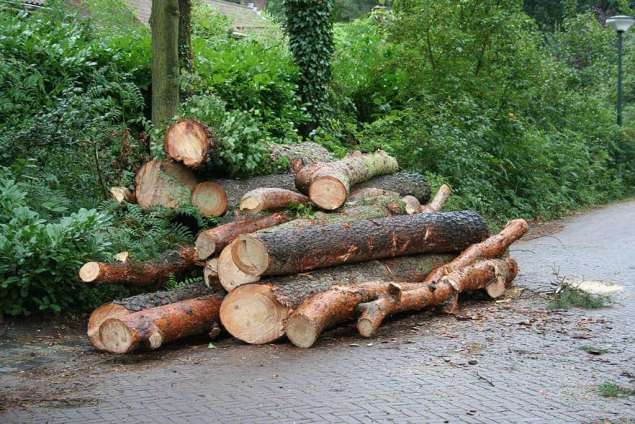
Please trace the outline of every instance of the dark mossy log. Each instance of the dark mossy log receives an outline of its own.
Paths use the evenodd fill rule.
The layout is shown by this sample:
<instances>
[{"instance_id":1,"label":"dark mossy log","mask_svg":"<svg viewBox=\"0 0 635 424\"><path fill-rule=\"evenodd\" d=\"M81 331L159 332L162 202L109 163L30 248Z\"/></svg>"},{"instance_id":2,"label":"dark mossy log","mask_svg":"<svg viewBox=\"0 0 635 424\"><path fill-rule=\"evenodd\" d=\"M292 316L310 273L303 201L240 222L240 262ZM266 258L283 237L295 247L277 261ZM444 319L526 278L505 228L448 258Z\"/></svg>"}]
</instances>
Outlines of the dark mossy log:
<instances>
[{"instance_id":1,"label":"dark mossy log","mask_svg":"<svg viewBox=\"0 0 635 424\"><path fill-rule=\"evenodd\" d=\"M197 183L196 179L192 171L183 165L166 161L151 160L142 166L137 173L135 181L136 182L135 193L138 205L145 209L155 206L160 206L168 208L176 208L190 203L192 191Z\"/></svg>"},{"instance_id":2,"label":"dark mossy log","mask_svg":"<svg viewBox=\"0 0 635 424\"><path fill-rule=\"evenodd\" d=\"M126 353L131 352L141 347L152 349L157 349L165 343L189 336L208 332L218 318L218 314L223 297L222 294L217 293L199 297L144 310L117 318L109 318L100 325L99 337L105 351L116 353Z\"/></svg>"},{"instance_id":3,"label":"dark mossy log","mask_svg":"<svg viewBox=\"0 0 635 424\"><path fill-rule=\"evenodd\" d=\"M229 293L221 306L220 317L224 327L235 337L248 343L257 344L272 342L285 334L285 322L290 313L305 300L318 293L324 292L335 286L349 285L372 280L395 281L422 281L431 270L451 260L453 255L417 255L411 256L371 261L358 264L351 264L317 270L312 272L276 278L263 283L242 285Z\"/></svg>"},{"instance_id":4,"label":"dark mossy log","mask_svg":"<svg viewBox=\"0 0 635 424\"><path fill-rule=\"evenodd\" d=\"M202 266L197 255L196 250L193 246L185 246L172 251L165 252L160 258L151 261L139 262L130 261L113 263L89 262L83 265L79 271L79 277L82 282L93 285L108 284L121 284L133 286L142 286L157 285L165 281L172 275L186 271L198 265Z\"/></svg>"},{"instance_id":5,"label":"dark mossy log","mask_svg":"<svg viewBox=\"0 0 635 424\"><path fill-rule=\"evenodd\" d=\"M472 244L480 242L488 236L488 228L482 217L474 211L418 214L322 225L316 225L243 235L239 236L232 245L232 258L237 267L245 273L256 276L267 275L285 275L352 262L358 262L384 258L426 253L452 253L459 252ZM220 271L221 283L223 280L221 267Z\"/></svg>"},{"instance_id":6,"label":"dark mossy log","mask_svg":"<svg viewBox=\"0 0 635 424\"><path fill-rule=\"evenodd\" d=\"M441 211L447 200L451 194L451 190L449 186L444 183L439 189L432 200L427 204L420 207L419 210L422 213L426 213L437 212Z\"/></svg>"},{"instance_id":7,"label":"dark mossy log","mask_svg":"<svg viewBox=\"0 0 635 424\"><path fill-rule=\"evenodd\" d=\"M292 174L277 174L273 175L259 176L244 179L216 179L215 182L222 186L226 193L228 202L229 208L237 208L242 197L249 192L262 187L269 187L285 189L295 191L294 178Z\"/></svg>"},{"instance_id":8,"label":"dark mossy log","mask_svg":"<svg viewBox=\"0 0 635 424\"><path fill-rule=\"evenodd\" d=\"M99 328L104 321L110 318L118 318L133 313L184 300L212 294L214 292L207 287L203 282L196 282L175 289L142 294L122 299L115 300L110 303L101 306L94 310L90 317L88 322L87 335L92 345L96 348L100 350L104 349L99 336Z\"/></svg>"},{"instance_id":9,"label":"dark mossy log","mask_svg":"<svg viewBox=\"0 0 635 424\"><path fill-rule=\"evenodd\" d=\"M191 119L183 119L173 124L167 129L164 142L164 149L167 156L177 162L181 162L188 167L196 168L200 166L208 160L209 150L214 147L214 140L208 128L203 124L198 121Z\"/></svg>"},{"instance_id":10,"label":"dark mossy log","mask_svg":"<svg viewBox=\"0 0 635 424\"><path fill-rule=\"evenodd\" d=\"M325 147L313 142L301 142L303 143L287 144L273 144L269 146L271 158L274 162L285 159L289 162L290 165L294 164L299 165L306 165L318 162L331 162L335 160L335 158Z\"/></svg>"},{"instance_id":11,"label":"dark mossy log","mask_svg":"<svg viewBox=\"0 0 635 424\"><path fill-rule=\"evenodd\" d=\"M387 294L373 301L359 305L360 316L358 320L357 327L360 334L365 337L373 337L386 317L397 313L419 311L434 306L444 305L446 312L454 313L458 308L458 297L460 293L479 290L485 290L491 298L497 298L503 295L506 289L518 273L518 267L516 261L509 257L505 259L494 259L479 261L446 275L437 282L433 283L424 283L414 288L410 286L404 287L397 283L391 283Z\"/></svg>"},{"instance_id":12,"label":"dark mossy log","mask_svg":"<svg viewBox=\"0 0 635 424\"><path fill-rule=\"evenodd\" d=\"M300 193L294 191L278 188L258 188L243 195L240 202L240 210L250 213L257 213L266 210L282 209L294 205L309 203L309 198Z\"/></svg>"},{"instance_id":13,"label":"dark mossy log","mask_svg":"<svg viewBox=\"0 0 635 424\"><path fill-rule=\"evenodd\" d=\"M202 260L206 259L219 252L240 234L250 233L286 222L290 219L288 215L282 212L278 212L271 215L249 220L242 220L229 223L210 229L202 231L198 236L195 243L198 258Z\"/></svg>"},{"instance_id":14,"label":"dark mossy log","mask_svg":"<svg viewBox=\"0 0 635 424\"><path fill-rule=\"evenodd\" d=\"M129 203L136 203L136 198L135 193L126 187L111 187L110 192L114 200L119 204L126 202Z\"/></svg>"},{"instance_id":15,"label":"dark mossy log","mask_svg":"<svg viewBox=\"0 0 635 424\"><path fill-rule=\"evenodd\" d=\"M351 191L351 195L367 188L376 188L399 193L400 197L411 195L417 198L421 204L425 204L430 200L431 190L429 183L424 176L418 173L403 171L392 174L375 177L368 181L355 185Z\"/></svg>"},{"instance_id":16,"label":"dark mossy log","mask_svg":"<svg viewBox=\"0 0 635 424\"><path fill-rule=\"evenodd\" d=\"M397 160L382 151L370 154L354 153L339 161L324 163L317 163L305 166L295 172L296 189L308 195L312 202L322 209L329 210L334 210L342 206L346 201L353 185L369 180L376 176L395 173L399 170Z\"/></svg>"},{"instance_id":17,"label":"dark mossy log","mask_svg":"<svg viewBox=\"0 0 635 424\"><path fill-rule=\"evenodd\" d=\"M226 193L222 186L215 182L211 181L208 181L197 184L193 190L191 201L192 205L196 207L203 216L210 217L217 217L225 214L228 208L228 202Z\"/></svg>"}]
</instances>

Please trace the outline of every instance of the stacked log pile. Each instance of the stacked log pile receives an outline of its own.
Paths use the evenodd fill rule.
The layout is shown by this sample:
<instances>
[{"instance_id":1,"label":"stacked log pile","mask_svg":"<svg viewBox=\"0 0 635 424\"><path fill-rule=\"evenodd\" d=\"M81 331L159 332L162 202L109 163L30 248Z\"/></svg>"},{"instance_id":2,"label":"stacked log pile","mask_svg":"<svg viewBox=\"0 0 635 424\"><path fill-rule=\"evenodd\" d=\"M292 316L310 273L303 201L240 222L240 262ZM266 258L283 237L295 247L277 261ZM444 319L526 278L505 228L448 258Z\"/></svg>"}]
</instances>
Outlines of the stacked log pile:
<instances>
[{"instance_id":1,"label":"stacked log pile","mask_svg":"<svg viewBox=\"0 0 635 424\"><path fill-rule=\"evenodd\" d=\"M422 175L399 171L397 161L383 151L367 154L355 152L338 161L322 148L311 143L272 147L272 157L289 159L290 173L236 180L197 181L196 171L215 151L214 135L201 123L183 119L167 130L164 147L169 159L149 161L138 171L135 188L115 187L110 191L117 202L136 202L143 208L195 205L204 216L227 216L222 225L201 231L192 246L179 246L152 261L138 262L122 253L117 263L88 262L81 267L78 278L87 284L125 284L158 290L170 276L194 272L201 276L200 282L173 289L148 293L106 304L94 311L89 321L88 336L95 349L116 353L127 353L139 349L157 349L163 344L195 334L217 335L222 327L233 336L249 344L269 343L285 336L296 346L312 347L325 329L356 320L360 336L373 337L387 318L395 314L439 307L446 313L457 313L459 293L481 291L493 298L501 297L519 271L514 259L505 255L510 245L524 235L528 228L524 220L511 221L499 234L491 236L483 217L472 211L441 212L450 194L449 186L442 185L431 200L431 189Z\"/></svg>"}]
</instances>

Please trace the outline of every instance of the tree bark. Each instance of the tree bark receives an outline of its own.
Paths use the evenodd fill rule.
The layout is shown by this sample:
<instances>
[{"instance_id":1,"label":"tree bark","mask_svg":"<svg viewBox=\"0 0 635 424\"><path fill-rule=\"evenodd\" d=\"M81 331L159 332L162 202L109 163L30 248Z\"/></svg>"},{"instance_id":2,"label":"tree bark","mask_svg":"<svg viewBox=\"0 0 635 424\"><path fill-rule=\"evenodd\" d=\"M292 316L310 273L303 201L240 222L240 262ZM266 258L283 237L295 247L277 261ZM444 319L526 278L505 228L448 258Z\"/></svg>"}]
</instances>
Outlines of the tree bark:
<instances>
[{"instance_id":1,"label":"tree bark","mask_svg":"<svg viewBox=\"0 0 635 424\"><path fill-rule=\"evenodd\" d=\"M392 284L388 291L388 294L376 300L358 305L361 314L358 320L357 327L360 334L365 337L370 337L374 335L385 318L390 314L423 310L431 306L444 305L447 312L455 312L458 307L458 297L459 293L484 289L491 298L498 298L504 293L506 288L516 276L518 271L518 265L512 257L504 259L493 259L481 261L457 270L443 277L436 283L422 284L415 288L410 287L405 289L398 284Z\"/></svg>"},{"instance_id":2,"label":"tree bark","mask_svg":"<svg viewBox=\"0 0 635 424\"><path fill-rule=\"evenodd\" d=\"M318 163L303 167L297 171L295 177L296 187L302 192L308 195L313 203L322 209L335 210L344 204L353 185L366 181L376 176L395 173L398 169L397 161L382 151L371 154L353 154L339 161L327 163Z\"/></svg>"},{"instance_id":3,"label":"tree bark","mask_svg":"<svg viewBox=\"0 0 635 424\"><path fill-rule=\"evenodd\" d=\"M235 337L248 343L257 344L272 342L285 334L285 322L291 312L313 295L324 292L335 286L350 285L372 280L397 281L421 281L434 268L451 260L453 255L418 255L352 264L318 270L308 273L276 278L263 283L242 285L229 293L221 306L220 317L224 327Z\"/></svg>"},{"instance_id":4,"label":"tree bark","mask_svg":"<svg viewBox=\"0 0 635 424\"><path fill-rule=\"evenodd\" d=\"M190 203L192 192L197 183L196 178L190 170L182 165L165 161L161 162L155 159L150 161L143 165L137 173L135 181L136 185L135 193L139 206L145 209L155 206L162 206L168 208L176 208Z\"/></svg>"},{"instance_id":5,"label":"tree bark","mask_svg":"<svg viewBox=\"0 0 635 424\"><path fill-rule=\"evenodd\" d=\"M451 190L449 186L444 183L439 189L430 203L422 206L418 209L422 213L427 213L440 212L447 200L451 194Z\"/></svg>"},{"instance_id":6,"label":"tree bark","mask_svg":"<svg viewBox=\"0 0 635 424\"><path fill-rule=\"evenodd\" d=\"M252 213L257 213L266 210L282 209L297 204L308 204L309 198L299 193L285 189L275 188L258 188L247 193L241 198L240 205L240 210Z\"/></svg>"},{"instance_id":7,"label":"tree bark","mask_svg":"<svg viewBox=\"0 0 635 424\"><path fill-rule=\"evenodd\" d=\"M206 286L210 288L214 288L221 287L218 280L218 258L212 258L206 261L203 273L203 279Z\"/></svg>"},{"instance_id":8,"label":"tree bark","mask_svg":"<svg viewBox=\"0 0 635 424\"><path fill-rule=\"evenodd\" d=\"M119 204L121 204L125 202L130 203L136 203L136 198L135 193L126 187L111 187L110 192L114 200Z\"/></svg>"},{"instance_id":9,"label":"tree bark","mask_svg":"<svg viewBox=\"0 0 635 424\"><path fill-rule=\"evenodd\" d=\"M88 322L87 335L92 345L99 350L105 350L99 336L99 328L104 321L110 318L117 318L140 311L164 305L211 294L214 292L205 286L202 282L197 282L185 286L170 290L142 294L114 301L103 305L94 310L90 317Z\"/></svg>"},{"instance_id":10,"label":"tree bark","mask_svg":"<svg viewBox=\"0 0 635 424\"><path fill-rule=\"evenodd\" d=\"M133 286L142 286L157 285L165 281L172 275L189 270L199 264L195 248L191 246L186 246L173 251L165 252L159 259L145 262L130 262L132 261L114 263L88 262L79 269L79 279L85 283L93 285L108 284L121 284Z\"/></svg>"},{"instance_id":11,"label":"tree bark","mask_svg":"<svg viewBox=\"0 0 635 424\"><path fill-rule=\"evenodd\" d=\"M373 220L364 220L347 223L339 223L265 232L239 236L232 245L232 257L237 267L244 272L254 276L291 274L345 263L424 253L455 253L483 240L488 236L487 225L481 216L470 211L427 214L418 214L406 216L395 216ZM222 283L222 267L220 273Z\"/></svg>"},{"instance_id":12,"label":"tree bark","mask_svg":"<svg viewBox=\"0 0 635 424\"><path fill-rule=\"evenodd\" d=\"M178 51L180 68L190 73L193 71L193 54L191 40L191 11L192 7L191 0L179 0L179 14L178 37Z\"/></svg>"},{"instance_id":13,"label":"tree bark","mask_svg":"<svg viewBox=\"0 0 635 424\"><path fill-rule=\"evenodd\" d=\"M411 195L417 198L421 204L425 204L430 199L431 193L431 188L425 177L418 173L401 171L394 174L379 176L373 178L365 182L355 185L351 191L354 192L368 188L376 188L399 193L401 197Z\"/></svg>"},{"instance_id":14,"label":"tree bark","mask_svg":"<svg viewBox=\"0 0 635 424\"><path fill-rule=\"evenodd\" d=\"M198 121L191 119L182 119L172 125L167 129L164 142L164 149L168 157L177 162L182 162L186 167L196 168L200 166L208 160L209 150L214 147L214 140L211 133L207 127Z\"/></svg>"},{"instance_id":15,"label":"tree bark","mask_svg":"<svg viewBox=\"0 0 635 424\"><path fill-rule=\"evenodd\" d=\"M231 242L240 234L251 233L256 231L283 223L289 220L289 216L283 213L276 213L271 215L260 218L233 222L210 229L202 231L198 236L195 243L198 258L202 260L206 259L225 248Z\"/></svg>"},{"instance_id":16,"label":"tree bark","mask_svg":"<svg viewBox=\"0 0 635 424\"><path fill-rule=\"evenodd\" d=\"M152 35L152 123L158 129L174 116L179 102L179 86L178 82L179 76L178 40L179 28L179 0L153 0L150 20Z\"/></svg>"},{"instance_id":17,"label":"tree bark","mask_svg":"<svg viewBox=\"0 0 635 424\"><path fill-rule=\"evenodd\" d=\"M111 318L104 321L100 327L99 334L104 350L114 353L127 353L142 347L157 349L165 343L189 336L203 333L210 330L213 324L218 318L218 314L223 297L221 294L212 294L144 310L117 318Z\"/></svg>"},{"instance_id":18,"label":"tree bark","mask_svg":"<svg viewBox=\"0 0 635 424\"><path fill-rule=\"evenodd\" d=\"M220 184L212 181L206 181L196 185L192 192L191 202L204 217L216 217L224 215L228 208L228 204L226 192Z\"/></svg>"}]
</instances>

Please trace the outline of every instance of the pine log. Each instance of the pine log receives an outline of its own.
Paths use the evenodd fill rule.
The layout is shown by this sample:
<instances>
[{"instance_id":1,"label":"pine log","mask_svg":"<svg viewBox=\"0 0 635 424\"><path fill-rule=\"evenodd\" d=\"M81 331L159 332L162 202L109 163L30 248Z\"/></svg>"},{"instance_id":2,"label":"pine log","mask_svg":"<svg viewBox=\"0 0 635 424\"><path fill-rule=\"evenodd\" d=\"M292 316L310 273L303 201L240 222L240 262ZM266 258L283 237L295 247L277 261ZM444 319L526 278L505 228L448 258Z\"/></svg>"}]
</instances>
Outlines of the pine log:
<instances>
[{"instance_id":1,"label":"pine log","mask_svg":"<svg viewBox=\"0 0 635 424\"><path fill-rule=\"evenodd\" d=\"M94 310L90 317L88 322L87 335L92 345L99 350L104 350L104 347L99 336L99 328L104 321L110 318L119 318L140 311L164 305L211 294L214 292L208 288L201 281L170 290L142 294L118 300L103 305Z\"/></svg>"},{"instance_id":2,"label":"pine log","mask_svg":"<svg viewBox=\"0 0 635 424\"><path fill-rule=\"evenodd\" d=\"M144 310L117 318L109 318L101 324L99 332L100 339L105 351L116 353L127 353L142 347L157 349L165 343L189 336L203 333L210 330L213 324L218 318L218 314L223 297L220 293L199 297Z\"/></svg>"},{"instance_id":3,"label":"pine log","mask_svg":"<svg viewBox=\"0 0 635 424\"><path fill-rule=\"evenodd\" d=\"M398 168L397 161L382 151L371 154L353 154L339 161L327 163L318 163L305 166L298 171L295 176L296 187L302 192L308 195L312 202L322 209L329 210L335 210L344 204L353 185L369 180L373 177L397 172Z\"/></svg>"},{"instance_id":4,"label":"pine log","mask_svg":"<svg viewBox=\"0 0 635 424\"><path fill-rule=\"evenodd\" d=\"M471 265L456 270L444 276L436 283L424 283L415 288L409 287L405 288L397 283L391 284L387 294L376 300L359 305L360 316L358 320L357 327L360 334L365 337L370 337L374 335L387 315L392 314L411 311L419 311L432 306L445 305L446 311L455 312L458 307L458 297L460 293L484 289L491 298L499 298L518 273L518 267L516 261L509 257L505 259L494 259L478 261Z\"/></svg>"},{"instance_id":5,"label":"pine log","mask_svg":"<svg viewBox=\"0 0 635 424\"><path fill-rule=\"evenodd\" d=\"M283 213L277 213L260 218L249 220L236 221L203 231L199 234L195 242L198 258L202 260L206 259L218 252L219 252L239 235L246 233L251 233L262 229L280 224L289 220L289 216Z\"/></svg>"},{"instance_id":6,"label":"pine log","mask_svg":"<svg viewBox=\"0 0 635 424\"><path fill-rule=\"evenodd\" d=\"M480 243L474 244L465 250L452 261L436 269L429 274L423 282L429 284L434 284L438 282L445 276L458 272L478 261L497 258L503 255L507 250L511 244L520 238L527 232L528 228L526 221L521 219L517 219L512 221L499 233ZM377 330L385 318L400 311L399 304L389 297L376 300L373 309L373 317L372 324L364 324L364 334L370 336ZM492 296L493 286L489 289Z\"/></svg>"},{"instance_id":7,"label":"pine log","mask_svg":"<svg viewBox=\"0 0 635 424\"><path fill-rule=\"evenodd\" d=\"M181 162L188 167L197 168L208 160L208 150L214 146L213 137L208 129L204 124L192 119L183 119L169 126L166 132L164 143L164 149L168 157L177 162Z\"/></svg>"},{"instance_id":8,"label":"pine log","mask_svg":"<svg viewBox=\"0 0 635 424\"><path fill-rule=\"evenodd\" d=\"M240 210L250 213L257 213L266 210L282 209L293 205L302 204L307 204L309 201L308 197L296 192L284 189L276 188L258 188L247 193L241 198L240 205Z\"/></svg>"},{"instance_id":9,"label":"pine log","mask_svg":"<svg viewBox=\"0 0 635 424\"><path fill-rule=\"evenodd\" d=\"M136 198L135 194L131 190L126 187L111 187L110 192L114 200L119 204L121 204L125 202L130 203L136 203Z\"/></svg>"},{"instance_id":10,"label":"pine log","mask_svg":"<svg viewBox=\"0 0 635 424\"><path fill-rule=\"evenodd\" d=\"M172 275L189 270L199 264L195 248L191 246L186 246L175 250L166 252L158 259L145 262L136 262L132 261L112 263L90 262L83 265L79 271L79 277L82 282L93 285L108 284L121 284L133 286L145 286L162 283Z\"/></svg>"},{"instance_id":11,"label":"pine log","mask_svg":"<svg viewBox=\"0 0 635 424\"><path fill-rule=\"evenodd\" d=\"M145 209L155 206L160 206L168 208L176 208L190 203L192 191L197 183L196 178L190 170L182 165L165 161L151 160L141 167L136 176L136 186L135 193L138 204Z\"/></svg>"},{"instance_id":12,"label":"pine log","mask_svg":"<svg viewBox=\"0 0 635 424\"><path fill-rule=\"evenodd\" d=\"M352 192L356 192L368 188L376 188L399 193L401 197L411 195L417 198L422 205L430 200L431 193L431 189L429 184L425 177L418 173L401 171L394 174L379 176L373 178L365 182L358 184L353 187Z\"/></svg>"},{"instance_id":13,"label":"pine log","mask_svg":"<svg viewBox=\"0 0 635 424\"><path fill-rule=\"evenodd\" d=\"M217 217L225 214L228 208L227 196L222 186L215 182L207 181L196 185L192 193L191 204L196 207L203 216L208 217Z\"/></svg>"},{"instance_id":14,"label":"pine log","mask_svg":"<svg viewBox=\"0 0 635 424\"><path fill-rule=\"evenodd\" d=\"M245 273L253 276L290 274L352 262L357 262L392 257L426 253L452 253L459 252L472 244L484 240L488 235L487 225L481 216L471 211L419 214L323 225L317 225L244 235L239 236L232 245L232 255L235 265ZM223 279L221 266L219 270L222 283Z\"/></svg>"},{"instance_id":15,"label":"pine log","mask_svg":"<svg viewBox=\"0 0 635 424\"><path fill-rule=\"evenodd\" d=\"M220 320L231 335L245 342L253 344L269 343L283 336L286 319L303 301L318 293L324 292L335 286L349 285L372 280L395 281L422 281L432 269L450 261L453 255L418 255L365 262L358 264L350 264L332 268L321 269L308 273L276 278L263 283L242 285L229 293L223 302L220 312Z\"/></svg>"},{"instance_id":16,"label":"pine log","mask_svg":"<svg viewBox=\"0 0 635 424\"><path fill-rule=\"evenodd\" d=\"M349 196L347 202L355 202L364 201L369 198L386 197L396 198L400 198L401 196L399 192L373 187L365 187L367 188L354 189Z\"/></svg>"},{"instance_id":17,"label":"pine log","mask_svg":"<svg viewBox=\"0 0 635 424\"><path fill-rule=\"evenodd\" d=\"M301 142L303 143L285 144L272 144L269 148L272 161L276 162L282 159L288 160L290 164L297 163L304 165L306 165L317 162L331 162L335 160L335 158L325 147L313 142Z\"/></svg>"},{"instance_id":18,"label":"pine log","mask_svg":"<svg viewBox=\"0 0 635 424\"><path fill-rule=\"evenodd\" d=\"M451 190L449 186L444 183L439 189L430 203L422 206L418 209L421 213L425 213L440 212L447 200L451 194Z\"/></svg>"}]
</instances>

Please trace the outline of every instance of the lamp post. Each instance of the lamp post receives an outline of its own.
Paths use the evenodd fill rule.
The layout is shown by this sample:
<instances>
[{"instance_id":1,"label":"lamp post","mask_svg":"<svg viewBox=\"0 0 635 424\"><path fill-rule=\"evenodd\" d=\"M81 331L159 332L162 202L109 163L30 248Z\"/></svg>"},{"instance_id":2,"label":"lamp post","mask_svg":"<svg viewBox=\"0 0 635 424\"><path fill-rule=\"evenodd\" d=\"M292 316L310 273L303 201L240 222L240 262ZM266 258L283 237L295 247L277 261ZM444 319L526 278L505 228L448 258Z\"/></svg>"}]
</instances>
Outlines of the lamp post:
<instances>
[{"instance_id":1,"label":"lamp post","mask_svg":"<svg viewBox=\"0 0 635 424\"><path fill-rule=\"evenodd\" d=\"M622 87L623 65L623 43L624 33L629 30L630 27L635 24L635 18L629 16L619 15L615 16L609 17L606 22L615 28L618 38L618 70L617 93L617 124L621 126L622 124Z\"/></svg>"}]
</instances>

